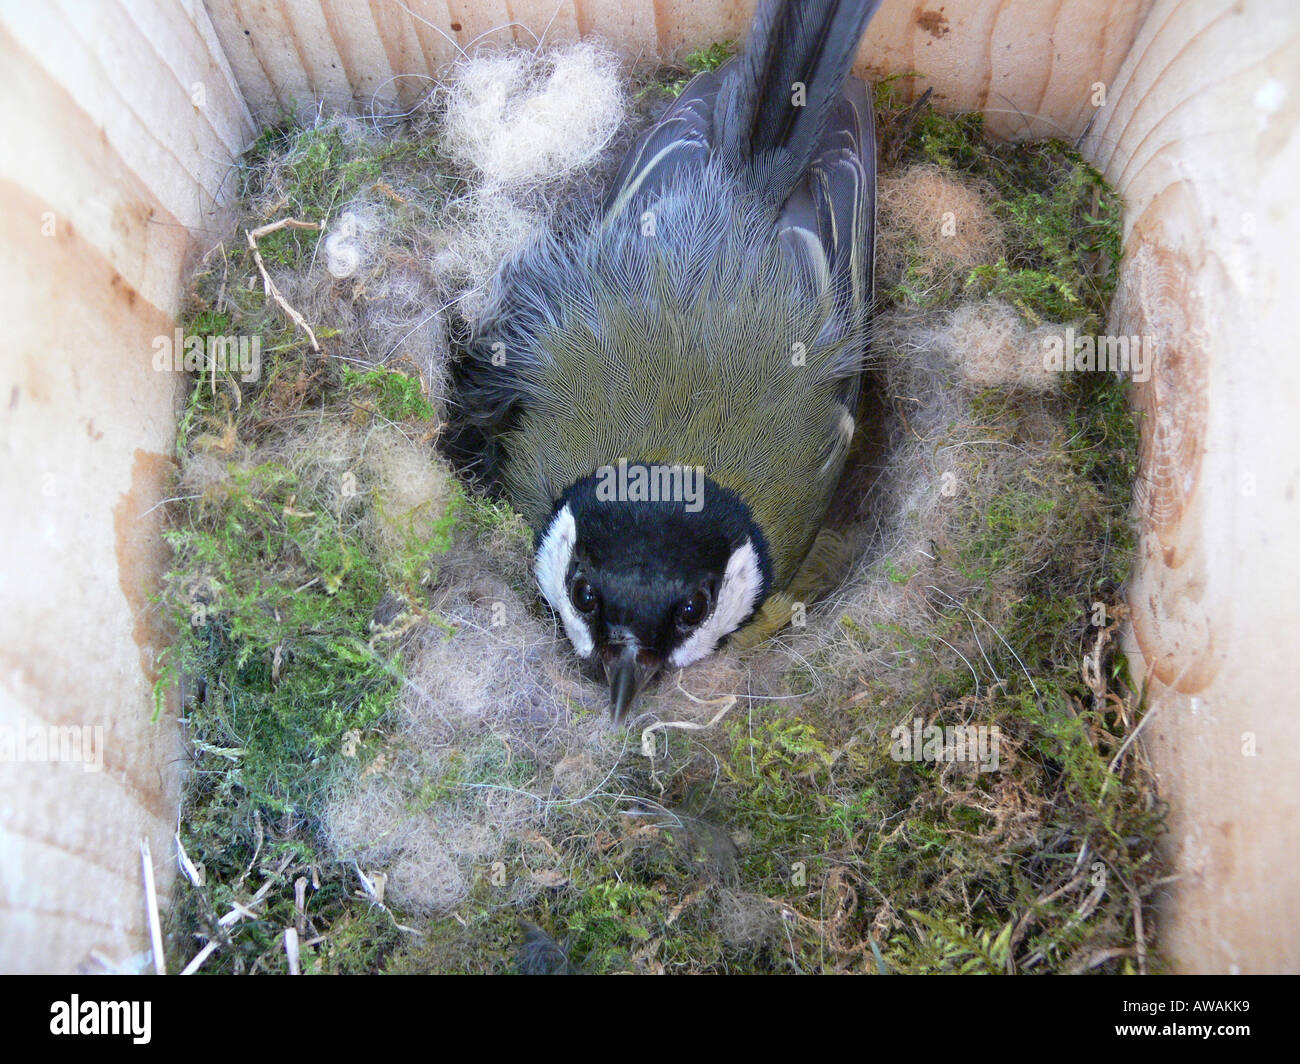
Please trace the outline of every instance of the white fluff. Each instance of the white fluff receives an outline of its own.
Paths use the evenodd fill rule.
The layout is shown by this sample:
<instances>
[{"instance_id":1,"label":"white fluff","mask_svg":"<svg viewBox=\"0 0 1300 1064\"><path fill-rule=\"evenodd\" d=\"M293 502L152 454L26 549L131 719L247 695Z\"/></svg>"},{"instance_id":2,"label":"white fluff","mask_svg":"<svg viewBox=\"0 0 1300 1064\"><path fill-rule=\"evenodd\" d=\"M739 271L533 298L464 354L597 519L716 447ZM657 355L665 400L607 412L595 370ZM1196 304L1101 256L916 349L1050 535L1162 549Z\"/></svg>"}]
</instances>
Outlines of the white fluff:
<instances>
[{"instance_id":1,"label":"white fluff","mask_svg":"<svg viewBox=\"0 0 1300 1064\"><path fill-rule=\"evenodd\" d=\"M732 553L725 570L715 609L698 629L670 655L670 664L677 668L685 667L701 660L713 652L722 639L736 630L753 612L762 584L762 576L757 553L750 541L746 541Z\"/></svg>"},{"instance_id":2,"label":"white fluff","mask_svg":"<svg viewBox=\"0 0 1300 1064\"><path fill-rule=\"evenodd\" d=\"M578 170L590 164L618 131L627 108L617 55L589 42L581 42L540 56L524 50L471 58L455 70L448 88L444 129L445 145L453 157L477 170L489 185L532 185Z\"/></svg>"},{"instance_id":3,"label":"white fluff","mask_svg":"<svg viewBox=\"0 0 1300 1064\"><path fill-rule=\"evenodd\" d=\"M467 184L462 194L449 207L444 225L436 235L433 268L460 291L456 301L461 315L472 321L484 307L490 280L501 263L545 226L550 215L594 194L600 182L592 180L629 113L628 96L617 55L591 42L580 42L539 54L525 50L478 54L455 65L439 98L446 103L440 119L440 144L463 171Z\"/></svg>"}]
</instances>

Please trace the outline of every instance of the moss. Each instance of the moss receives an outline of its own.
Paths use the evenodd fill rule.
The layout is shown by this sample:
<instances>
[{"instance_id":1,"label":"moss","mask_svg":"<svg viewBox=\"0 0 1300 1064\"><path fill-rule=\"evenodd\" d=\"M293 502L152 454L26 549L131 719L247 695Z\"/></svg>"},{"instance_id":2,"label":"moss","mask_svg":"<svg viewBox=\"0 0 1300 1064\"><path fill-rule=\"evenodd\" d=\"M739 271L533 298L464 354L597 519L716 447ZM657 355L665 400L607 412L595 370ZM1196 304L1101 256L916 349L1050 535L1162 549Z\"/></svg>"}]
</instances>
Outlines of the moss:
<instances>
[{"instance_id":1,"label":"moss","mask_svg":"<svg viewBox=\"0 0 1300 1064\"><path fill-rule=\"evenodd\" d=\"M394 595L414 603L437 555L448 548L457 510L453 497L428 534L413 534L388 553L357 532L378 504L370 497L359 499L357 515L292 461L291 449L280 460L242 460L233 452L253 437L266 449L275 431L259 427L274 416L272 399L281 378L272 372L263 392L252 395L237 412L204 401L208 382L196 381L179 447L188 459L229 444L224 475L175 507L167 540L174 553L162 600L182 637L169 649L163 681L184 680L186 721L195 764L187 788L181 838L192 860L204 864L212 889L207 894L182 893L186 900L174 920L208 925L257 887L272 884L264 920L239 923L209 966L213 970L279 969L266 955L279 947L270 939L292 924L292 877L318 865L317 817L347 735L368 736L388 718L402 693L400 657L374 621L386 599ZM367 915L340 882L331 882L312 893L313 913L329 915L331 949L316 956L320 970L362 970L393 944L392 918ZM360 378L324 387L321 407L299 411L307 419L346 407L360 432L379 414L367 413L373 382Z\"/></svg>"},{"instance_id":2,"label":"moss","mask_svg":"<svg viewBox=\"0 0 1300 1064\"><path fill-rule=\"evenodd\" d=\"M716 70L736 52L736 44L733 40L713 43L706 47L689 53L685 56L679 69L684 68L684 73L673 77L674 70L670 67L663 84L664 89L673 97L679 96L691 79L699 73Z\"/></svg>"},{"instance_id":3,"label":"moss","mask_svg":"<svg viewBox=\"0 0 1300 1064\"><path fill-rule=\"evenodd\" d=\"M438 415L417 378L382 367L363 371L311 352L305 338L261 289L241 282L258 272L242 234L215 249L194 277L180 326L188 336L258 336L263 358L260 377L245 382L234 370L194 375L176 443L182 483L165 534L173 555L160 603L181 635L165 656L156 694L161 707L169 689L179 690L191 751L180 836L190 860L203 869L204 886L181 885L170 918L178 967L196 951L193 931L222 944L203 970L245 972L284 969L283 928L297 926L304 941L328 930L319 947L303 953L306 971L374 971L396 947L403 934L388 911L358 896L355 870L321 863L320 815L326 793L348 746L373 744L402 696L401 625L392 622L395 611L419 612L439 556L449 548L464 496L454 488L427 501L437 512L411 512L405 495L384 482L371 463L358 464L354 480L340 480L339 461L357 460L364 442L424 452L431 463ZM429 158L426 142L346 140L340 127L328 124L305 131L285 124L263 132L249 153L240 196L248 229L285 215L319 222L347 198ZM317 231L280 230L258 241L267 268L303 267L315 249ZM305 912L294 905L294 882L304 876L310 884ZM225 927L217 920L241 904L255 915ZM320 425L331 426L338 454L326 454ZM432 203L443 194L436 179L421 179ZM318 335L328 342L338 331L321 328Z\"/></svg>"},{"instance_id":4,"label":"moss","mask_svg":"<svg viewBox=\"0 0 1300 1064\"><path fill-rule=\"evenodd\" d=\"M394 421L411 420L433 422L436 416L435 408L425 395L420 380L403 373L383 368L361 372L345 366L343 370L345 385L369 389L375 396L377 409L384 417Z\"/></svg>"},{"instance_id":5,"label":"moss","mask_svg":"<svg viewBox=\"0 0 1300 1064\"><path fill-rule=\"evenodd\" d=\"M240 198L249 206L251 226L290 216L304 222L323 223L357 195L376 194L398 207L397 225L426 225L464 183L440 153L436 138L421 129L413 135L394 137L330 120L305 127L288 118L262 132L244 157ZM291 269L302 266L316 251L317 232L287 227L260 238L258 247L268 268Z\"/></svg>"},{"instance_id":6,"label":"moss","mask_svg":"<svg viewBox=\"0 0 1300 1064\"><path fill-rule=\"evenodd\" d=\"M967 294L1002 298L1018 308L1032 325L1047 321L1075 322L1084 331L1097 331L1101 326L1117 281L1122 244L1122 204L1097 171L1059 139L1009 144L985 138L981 114L944 115L926 106L917 113L904 102L897 77L877 86L877 102L887 143L890 127L904 126L909 136L896 148L899 166L932 162L953 175L985 185L992 190L988 203L1007 231L1009 252L995 263L974 268L966 279ZM903 282L891 298L932 307L936 298L918 276L926 264L915 256L924 249L913 248Z\"/></svg>"}]
</instances>

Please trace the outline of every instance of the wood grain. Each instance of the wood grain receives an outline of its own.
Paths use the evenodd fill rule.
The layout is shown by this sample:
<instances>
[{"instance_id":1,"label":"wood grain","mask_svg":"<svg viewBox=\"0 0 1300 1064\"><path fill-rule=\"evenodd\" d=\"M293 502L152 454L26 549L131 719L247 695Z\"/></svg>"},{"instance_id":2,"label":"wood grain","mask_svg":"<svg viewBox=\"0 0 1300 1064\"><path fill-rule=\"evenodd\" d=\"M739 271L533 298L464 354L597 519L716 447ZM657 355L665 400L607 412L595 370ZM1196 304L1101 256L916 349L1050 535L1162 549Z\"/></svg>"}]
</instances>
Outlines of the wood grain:
<instances>
[{"instance_id":1,"label":"wood grain","mask_svg":"<svg viewBox=\"0 0 1300 1064\"><path fill-rule=\"evenodd\" d=\"M445 0L208 0L213 21L249 107L262 120L315 105L319 99L336 108L411 106L426 78L437 75L461 48L512 41L523 45L595 35L632 57L682 54L720 40L742 40L752 15L753 0L490 0L484 3ZM984 110L991 132L1005 137L1078 136L1095 111L1090 101L1094 84L1113 79L1151 0L952 0L930 3L899 0L886 3L877 15L859 53L857 72L869 77L916 73L904 85L911 94L933 86L936 101L947 110Z\"/></svg>"},{"instance_id":2,"label":"wood grain","mask_svg":"<svg viewBox=\"0 0 1300 1064\"><path fill-rule=\"evenodd\" d=\"M1300 798L1290 754L1300 743L1293 647L1300 644L1300 570L1294 539L1300 483L1300 363L1293 354L1300 226L1294 191L1300 158L1300 24L1293 4L1207 0L1157 3L1116 78L1109 101L1085 146L1127 198L1126 259L1109 329L1115 334L1147 336L1158 346L1156 373L1138 392L1144 416L1139 511L1144 534L1129 598L1135 615L1128 650L1151 683L1153 719L1147 733L1172 813L1167 848L1182 878L1170 888L1161 913L1165 947L1183 971L1300 972L1300 933L1275 914L1291 910L1299 892L1294 854L1300 851Z\"/></svg>"},{"instance_id":3,"label":"wood grain","mask_svg":"<svg viewBox=\"0 0 1300 1064\"><path fill-rule=\"evenodd\" d=\"M0 367L0 437L5 453L0 480L0 534L11 561L0 578L8 607L0 618L0 724L12 738L30 727L102 728L104 761L98 772L67 764L0 763L0 971L69 971L87 963L93 950L117 964L147 950L138 840L149 836L163 889L170 883L181 757L174 714L152 722L156 655L168 639L148 601L166 561L157 502L165 494L175 423L178 378L152 370L153 337L171 333L184 263L211 225L237 154L253 132L252 122L201 4L112 3L8 6L0 17L0 97L6 150L0 153L0 312L7 332Z\"/></svg>"}]
</instances>

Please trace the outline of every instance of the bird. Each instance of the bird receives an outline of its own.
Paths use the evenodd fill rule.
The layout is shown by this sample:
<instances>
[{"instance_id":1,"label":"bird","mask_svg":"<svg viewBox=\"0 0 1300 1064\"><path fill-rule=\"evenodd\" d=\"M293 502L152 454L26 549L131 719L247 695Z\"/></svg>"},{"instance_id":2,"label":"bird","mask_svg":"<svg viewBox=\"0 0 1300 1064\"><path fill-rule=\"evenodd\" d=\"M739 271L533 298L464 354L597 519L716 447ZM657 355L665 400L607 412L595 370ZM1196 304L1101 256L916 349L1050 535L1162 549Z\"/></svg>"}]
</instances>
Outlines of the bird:
<instances>
[{"instance_id":1,"label":"bird","mask_svg":"<svg viewBox=\"0 0 1300 1064\"><path fill-rule=\"evenodd\" d=\"M877 149L874 117L866 85L849 73L861 38L881 0L759 0L744 50L715 70L696 75L662 116L632 143L604 198L585 223L545 232L502 264L452 374L459 438L485 480L523 516L534 532L536 583L580 659L608 682L610 715L620 722L655 675L703 661L725 644L753 645L785 626L802 598L823 589L845 546L824 522L856 428L873 298Z\"/></svg>"}]
</instances>

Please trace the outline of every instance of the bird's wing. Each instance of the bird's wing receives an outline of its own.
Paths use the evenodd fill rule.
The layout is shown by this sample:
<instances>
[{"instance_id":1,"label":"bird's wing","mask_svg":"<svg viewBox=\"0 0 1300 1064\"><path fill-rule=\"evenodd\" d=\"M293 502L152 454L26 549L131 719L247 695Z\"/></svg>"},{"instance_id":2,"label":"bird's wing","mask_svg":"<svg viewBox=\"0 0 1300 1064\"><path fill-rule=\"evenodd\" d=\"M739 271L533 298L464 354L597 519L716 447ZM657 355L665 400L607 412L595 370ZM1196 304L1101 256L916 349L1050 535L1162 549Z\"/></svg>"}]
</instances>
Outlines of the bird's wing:
<instances>
[{"instance_id":1,"label":"bird's wing","mask_svg":"<svg viewBox=\"0 0 1300 1064\"><path fill-rule=\"evenodd\" d=\"M721 81L735 68L736 59L731 59L714 71L701 73L693 79L655 125L640 136L626 155L605 202L604 217L608 220L616 216L634 198L661 192L683 168L704 166L713 151L713 116Z\"/></svg>"},{"instance_id":2,"label":"bird's wing","mask_svg":"<svg viewBox=\"0 0 1300 1064\"><path fill-rule=\"evenodd\" d=\"M877 153L874 116L865 84L850 78L830 114L818 149L803 180L798 184L780 212L777 229L781 244L815 299L830 293L833 310L818 342L833 342L852 331L872 305ZM862 365L844 365L844 378L855 378ZM857 393L844 397L851 410Z\"/></svg>"}]
</instances>

